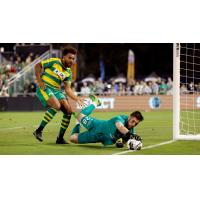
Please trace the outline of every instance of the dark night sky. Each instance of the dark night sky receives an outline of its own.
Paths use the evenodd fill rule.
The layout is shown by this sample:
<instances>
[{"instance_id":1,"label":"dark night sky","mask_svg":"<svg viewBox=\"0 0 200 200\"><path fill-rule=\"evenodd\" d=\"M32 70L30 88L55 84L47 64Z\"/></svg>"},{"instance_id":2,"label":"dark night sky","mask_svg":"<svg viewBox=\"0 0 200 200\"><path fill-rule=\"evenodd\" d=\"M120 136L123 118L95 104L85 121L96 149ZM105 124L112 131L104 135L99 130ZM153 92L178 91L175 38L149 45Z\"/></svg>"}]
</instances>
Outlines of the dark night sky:
<instances>
[{"instance_id":1,"label":"dark night sky","mask_svg":"<svg viewBox=\"0 0 200 200\"><path fill-rule=\"evenodd\" d=\"M98 77L100 73L99 70L99 56L103 55L106 68L105 73L107 78L110 77L115 76L121 73L126 74L127 68L128 50L131 49L134 51L135 55L136 79L143 78L148 75L153 71L154 71L159 75L163 77L172 76L173 64L173 43L141 43L143 44L136 43L130 44L126 43L102 44L104 43L97 44L99 43L87 43L85 44L78 44L78 48L79 52L83 57L85 62L85 68L81 71L80 76L84 77L91 73ZM0 46L4 46L5 51L12 51L15 44L13 43L4 44L0 44ZM60 46L55 44L54 44L56 46Z\"/></svg>"},{"instance_id":2,"label":"dark night sky","mask_svg":"<svg viewBox=\"0 0 200 200\"><path fill-rule=\"evenodd\" d=\"M79 49L85 48L86 56L85 60L88 70L88 71L98 76L99 72L98 63L99 59L98 58L101 53L104 57L106 69L106 76L115 76L118 74L122 73L126 75L127 68L128 50L131 49L135 52L136 78L142 78L154 71L159 75L165 77L172 76L173 66L173 44L171 43L160 44L160 43L155 44L149 43L151 44L79 44Z\"/></svg>"}]
</instances>

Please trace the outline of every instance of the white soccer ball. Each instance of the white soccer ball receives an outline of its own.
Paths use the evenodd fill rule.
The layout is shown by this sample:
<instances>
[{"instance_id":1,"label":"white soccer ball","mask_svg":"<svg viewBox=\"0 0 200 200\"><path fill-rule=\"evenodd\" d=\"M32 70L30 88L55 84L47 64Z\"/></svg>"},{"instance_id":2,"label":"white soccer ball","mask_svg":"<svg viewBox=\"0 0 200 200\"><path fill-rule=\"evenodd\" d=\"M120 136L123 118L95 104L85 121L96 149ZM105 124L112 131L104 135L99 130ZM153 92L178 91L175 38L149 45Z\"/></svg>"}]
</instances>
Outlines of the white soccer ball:
<instances>
[{"instance_id":1,"label":"white soccer ball","mask_svg":"<svg viewBox=\"0 0 200 200\"><path fill-rule=\"evenodd\" d=\"M127 143L127 146L129 150L141 150L142 148L142 144L143 146L142 142L134 139L129 139Z\"/></svg>"}]
</instances>

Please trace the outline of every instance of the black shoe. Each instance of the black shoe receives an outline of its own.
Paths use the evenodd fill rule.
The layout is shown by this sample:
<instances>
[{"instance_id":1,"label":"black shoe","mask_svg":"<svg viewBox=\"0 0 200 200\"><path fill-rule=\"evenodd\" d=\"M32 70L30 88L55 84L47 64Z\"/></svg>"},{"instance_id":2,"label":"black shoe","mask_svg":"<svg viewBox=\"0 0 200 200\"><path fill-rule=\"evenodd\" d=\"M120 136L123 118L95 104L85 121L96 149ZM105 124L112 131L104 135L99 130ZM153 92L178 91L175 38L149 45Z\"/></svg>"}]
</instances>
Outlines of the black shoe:
<instances>
[{"instance_id":1,"label":"black shoe","mask_svg":"<svg viewBox=\"0 0 200 200\"><path fill-rule=\"evenodd\" d=\"M66 139L57 137L56 144L70 144L66 141L64 140Z\"/></svg>"},{"instance_id":2,"label":"black shoe","mask_svg":"<svg viewBox=\"0 0 200 200\"><path fill-rule=\"evenodd\" d=\"M41 142L43 141L42 136L42 132L40 131L35 130L33 133L33 134L35 137L35 138Z\"/></svg>"}]
</instances>

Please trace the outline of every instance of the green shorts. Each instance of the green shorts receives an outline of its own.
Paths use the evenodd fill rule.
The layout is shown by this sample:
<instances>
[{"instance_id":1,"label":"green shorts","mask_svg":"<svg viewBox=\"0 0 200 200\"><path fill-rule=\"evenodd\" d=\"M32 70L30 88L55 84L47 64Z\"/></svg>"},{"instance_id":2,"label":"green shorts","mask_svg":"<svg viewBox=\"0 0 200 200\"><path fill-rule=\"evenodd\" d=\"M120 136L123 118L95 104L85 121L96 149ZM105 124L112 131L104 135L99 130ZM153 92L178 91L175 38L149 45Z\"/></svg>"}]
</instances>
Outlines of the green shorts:
<instances>
[{"instance_id":1,"label":"green shorts","mask_svg":"<svg viewBox=\"0 0 200 200\"><path fill-rule=\"evenodd\" d=\"M78 134L78 142L79 144L94 143L102 143L104 146L109 145L113 145L115 143L109 135L106 135L102 133L97 133L90 131L85 131L85 132Z\"/></svg>"},{"instance_id":2,"label":"green shorts","mask_svg":"<svg viewBox=\"0 0 200 200\"><path fill-rule=\"evenodd\" d=\"M39 87L37 87L36 91L36 95L41 102L44 107L48 106L47 105L47 101L53 96L55 96L58 100L65 99L66 97L62 92L56 89L54 89L50 87L46 86L46 88L47 89L43 90Z\"/></svg>"},{"instance_id":3,"label":"green shorts","mask_svg":"<svg viewBox=\"0 0 200 200\"><path fill-rule=\"evenodd\" d=\"M79 144L92 143L102 142L101 143L103 142L103 134L99 133L98 133L87 131L84 132L79 134L78 137L78 142Z\"/></svg>"}]
</instances>

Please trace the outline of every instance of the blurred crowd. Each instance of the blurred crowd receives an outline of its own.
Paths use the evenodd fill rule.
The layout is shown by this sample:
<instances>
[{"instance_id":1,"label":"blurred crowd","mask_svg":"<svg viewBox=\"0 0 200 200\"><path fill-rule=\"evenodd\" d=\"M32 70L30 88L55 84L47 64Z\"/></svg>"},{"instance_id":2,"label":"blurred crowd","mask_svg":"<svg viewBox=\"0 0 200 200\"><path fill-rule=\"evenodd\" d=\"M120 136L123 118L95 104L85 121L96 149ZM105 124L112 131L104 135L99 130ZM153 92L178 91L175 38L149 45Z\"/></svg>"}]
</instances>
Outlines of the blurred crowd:
<instances>
[{"instance_id":1,"label":"blurred crowd","mask_svg":"<svg viewBox=\"0 0 200 200\"><path fill-rule=\"evenodd\" d=\"M28 65L35 59L40 55L35 55L32 53L31 53L26 57L22 54L23 55L19 55L17 54L6 59L4 57L4 62L2 63L0 63L0 96L9 96L9 95L6 89L6 84L7 80L9 80L12 76L21 71L24 67ZM25 82L29 82L28 80ZM30 92L31 92L30 88L29 91ZM29 87L31 87L30 85Z\"/></svg>"},{"instance_id":2,"label":"blurred crowd","mask_svg":"<svg viewBox=\"0 0 200 200\"><path fill-rule=\"evenodd\" d=\"M82 82L78 83L76 82L72 84L72 89L81 95L87 95L93 93L99 95L114 95L118 96L129 95L127 96L134 95L157 95L161 94L168 95L172 95L173 83L170 77L167 81L163 79L159 78L158 79L157 81L150 81L146 82L143 80L133 80L129 83L125 82L126 83L112 81L113 82L109 82L103 81L99 78L100 79L93 81L95 82Z\"/></svg>"},{"instance_id":3,"label":"blurred crowd","mask_svg":"<svg viewBox=\"0 0 200 200\"><path fill-rule=\"evenodd\" d=\"M180 88L180 93L181 95L188 94L200 94L200 83L196 84L193 83L195 82L188 82L190 83L185 84L187 83L181 83Z\"/></svg>"},{"instance_id":4,"label":"blurred crowd","mask_svg":"<svg viewBox=\"0 0 200 200\"><path fill-rule=\"evenodd\" d=\"M146 81L145 79L141 80L133 80L128 82L124 76L122 83L118 79L118 82L115 78L111 78L107 81L102 81L101 78L96 79L94 78L88 81L80 80L76 82L72 83L72 89L79 95L87 96L88 94L107 95L105 96L114 95L119 96L128 95L126 96L135 95L172 95L173 91L173 83L171 78L164 79L160 77L150 80ZM21 70L39 56L31 53L27 56L15 54L15 56L9 56L7 60L6 58L0 66L0 96L6 97L13 95L9 94L6 88L6 81L10 79L10 78ZM19 90L20 95L35 95L37 85L34 76L31 81L28 77L25 79ZM189 94L200 93L200 84L195 84L192 82L185 84L181 84L180 89L180 95Z\"/></svg>"},{"instance_id":5,"label":"blurred crowd","mask_svg":"<svg viewBox=\"0 0 200 200\"><path fill-rule=\"evenodd\" d=\"M129 83L125 78L126 82L116 82L114 78L110 79L107 81L102 81L101 78L95 79L93 77L93 81L84 81L80 80L79 82L72 82L72 89L79 95L88 96L86 95L92 94L109 96L110 95L121 96L128 95L126 96L135 95L173 95L173 83L172 79L168 76L167 80L160 77L156 80L151 80L147 81L143 80L133 80ZM6 80L7 80L13 75L20 71L25 66L31 63L34 58L31 53L26 59L22 61L20 57L17 57L13 64L9 61L5 63L0 66L0 97L7 97L9 96L8 92L5 87ZM27 79L24 83L20 90L20 95L26 96L29 95L33 95L36 91L37 83L36 85L36 80L30 81L32 80ZM191 82L187 84L181 84L180 91L180 95L189 94L200 93L200 84L195 84Z\"/></svg>"}]
</instances>

